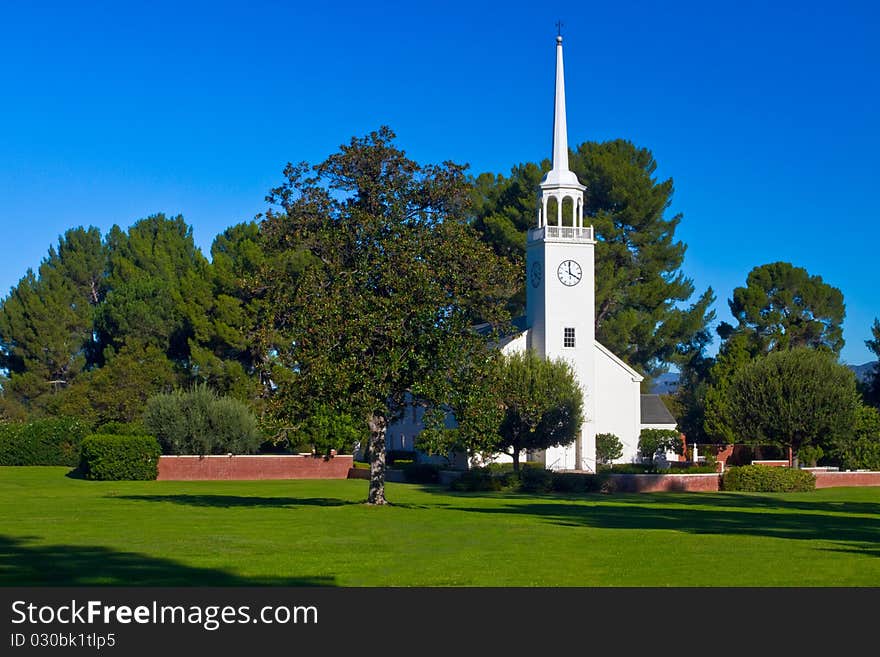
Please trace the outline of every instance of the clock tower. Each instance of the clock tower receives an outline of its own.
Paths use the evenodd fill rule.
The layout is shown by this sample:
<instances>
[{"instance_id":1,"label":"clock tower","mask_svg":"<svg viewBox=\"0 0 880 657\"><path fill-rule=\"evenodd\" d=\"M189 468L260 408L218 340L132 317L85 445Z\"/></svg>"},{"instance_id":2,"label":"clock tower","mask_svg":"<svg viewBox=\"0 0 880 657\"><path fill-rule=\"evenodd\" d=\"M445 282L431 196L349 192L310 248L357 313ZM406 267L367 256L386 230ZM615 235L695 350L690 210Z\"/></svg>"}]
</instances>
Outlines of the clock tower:
<instances>
[{"instance_id":1,"label":"clock tower","mask_svg":"<svg viewBox=\"0 0 880 657\"><path fill-rule=\"evenodd\" d=\"M593 226L584 226L583 197L585 187L569 169L563 62L562 37L557 35L552 168L541 181L536 226L528 231L526 257L528 347L544 358L562 358L572 364L584 396L584 423L576 443L570 447L548 449L545 454L545 466L552 469L595 469L596 368L595 363L595 289L594 256L595 240Z\"/></svg>"}]
</instances>

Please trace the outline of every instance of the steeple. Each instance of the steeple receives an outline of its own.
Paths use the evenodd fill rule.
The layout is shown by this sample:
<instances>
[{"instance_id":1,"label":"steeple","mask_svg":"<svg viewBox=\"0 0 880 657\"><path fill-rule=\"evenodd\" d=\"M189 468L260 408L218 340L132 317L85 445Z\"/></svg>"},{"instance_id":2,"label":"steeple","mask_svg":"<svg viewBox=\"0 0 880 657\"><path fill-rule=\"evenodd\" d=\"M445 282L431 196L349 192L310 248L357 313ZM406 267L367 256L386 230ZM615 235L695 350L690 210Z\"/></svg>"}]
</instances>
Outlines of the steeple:
<instances>
[{"instance_id":1,"label":"steeple","mask_svg":"<svg viewBox=\"0 0 880 657\"><path fill-rule=\"evenodd\" d=\"M552 168L545 177L543 182L557 182L578 185L578 181L574 173L569 170L565 93L562 36L558 35L556 39L556 70L554 108Z\"/></svg>"},{"instance_id":2,"label":"steeple","mask_svg":"<svg viewBox=\"0 0 880 657\"><path fill-rule=\"evenodd\" d=\"M586 188L578 180L575 174L569 168L565 93L562 37L560 33L556 38L556 66L554 110L552 168L544 177L540 183L541 193L541 208L538 214L538 228L549 225L563 226L563 202L567 199L572 203L572 212L564 221L570 226L583 229L583 192ZM557 207L556 217L547 217L548 201L555 198Z\"/></svg>"}]
</instances>

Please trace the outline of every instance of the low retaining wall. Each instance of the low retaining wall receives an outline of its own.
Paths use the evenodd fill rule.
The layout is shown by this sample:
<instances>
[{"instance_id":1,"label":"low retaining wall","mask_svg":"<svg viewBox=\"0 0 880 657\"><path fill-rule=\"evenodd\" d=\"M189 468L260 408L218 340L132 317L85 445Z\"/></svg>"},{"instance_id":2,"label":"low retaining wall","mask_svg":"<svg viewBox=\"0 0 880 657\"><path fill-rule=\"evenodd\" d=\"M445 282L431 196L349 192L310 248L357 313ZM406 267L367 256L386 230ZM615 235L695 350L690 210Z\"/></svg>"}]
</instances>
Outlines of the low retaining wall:
<instances>
[{"instance_id":1,"label":"low retaining wall","mask_svg":"<svg viewBox=\"0 0 880 657\"><path fill-rule=\"evenodd\" d=\"M687 492L718 491L720 487L720 474L706 473L704 474L611 474L607 475L610 484L614 492Z\"/></svg>"},{"instance_id":2,"label":"low retaining wall","mask_svg":"<svg viewBox=\"0 0 880 657\"><path fill-rule=\"evenodd\" d=\"M158 463L158 480L251 480L274 479L346 479L353 462L352 455L339 455L328 458L305 455L248 455L212 456L160 456Z\"/></svg>"},{"instance_id":3,"label":"low retaining wall","mask_svg":"<svg viewBox=\"0 0 880 657\"><path fill-rule=\"evenodd\" d=\"M880 486L880 472L860 472L854 471L850 472L846 471L842 472L828 471L823 472L817 471L812 472L816 478L816 488L840 487L849 486Z\"/></svg>"}]
</instances>

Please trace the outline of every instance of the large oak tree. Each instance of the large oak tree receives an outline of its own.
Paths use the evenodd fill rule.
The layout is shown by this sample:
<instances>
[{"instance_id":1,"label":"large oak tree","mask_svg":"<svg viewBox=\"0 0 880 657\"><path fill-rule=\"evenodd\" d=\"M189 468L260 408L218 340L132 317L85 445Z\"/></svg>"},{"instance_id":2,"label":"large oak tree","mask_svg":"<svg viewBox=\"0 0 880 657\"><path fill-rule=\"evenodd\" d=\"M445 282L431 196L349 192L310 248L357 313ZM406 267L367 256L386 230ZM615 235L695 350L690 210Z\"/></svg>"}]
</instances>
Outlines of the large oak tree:
<instances>
[{"instance_id":1,"label":"large oak tree","mask_svg":"<svg viewBox=\"0 0 880 657\"><path fill-rule=\"evenodd\" d=\"M467 221L469 190L463 167L450 162L420 166L394 145L394 134L387 126L343 146L319 165L287 165L284 182L267 196L271 206L260 225L269 252L290 254L290 260L305 265L288 271L272 269L266 283L273 292L276 328L284 337L276 355L292 375L280 384L271 405L276 418L292 427L303 423L319 404L360 417L369 426L371 469L368 503L385 504L385 429L414 402L441 409L464 379L461 371L484 363L490 346L484 335L472 329L477 320L499 327L506 320L504 306L511 293L515 271L507 260L497 257L478 237Z\"/></svg>"}]
</instances>

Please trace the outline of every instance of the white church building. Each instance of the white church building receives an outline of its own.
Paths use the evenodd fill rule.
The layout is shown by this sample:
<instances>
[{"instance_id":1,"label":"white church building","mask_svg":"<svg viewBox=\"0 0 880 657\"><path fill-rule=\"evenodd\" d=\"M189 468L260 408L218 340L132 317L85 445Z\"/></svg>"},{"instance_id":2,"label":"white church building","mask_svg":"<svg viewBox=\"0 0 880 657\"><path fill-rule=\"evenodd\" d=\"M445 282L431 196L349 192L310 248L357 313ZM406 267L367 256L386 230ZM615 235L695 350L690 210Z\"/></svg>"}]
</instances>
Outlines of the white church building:
<instances>
[{"instance_id":1,"label":"white church building","mask_svg":"<svg viewBox=\"0 0 880 657\"><path fill-rule=\"evenodd\" d=\"M528 231L526 253L526 317L518 323L525 329L507 339L501 348L506 354L531 349L544 358L564 359L572 365L583 393L585 420L573 445L549 449L539 454L527 454L528 460L542 460L550 470L596 471L596 434L614 433L623 443L623 456L617 462L631 462L638 459L639 432L645 427L675 429L676 422L658 395L640 395L641 375L595 339L595 250L602 247L595 238L593 227L585 224L583 212L585 187L569 169L563 61L562 37L558 36L556 42L556 68L552 168L541 180L536 225ZM412 449L420 429L420 409L413 408L412 412L388 429L386 441L389 449ZM502 455L498 460L510 460Z\"/></svg>"}]
</instances>

